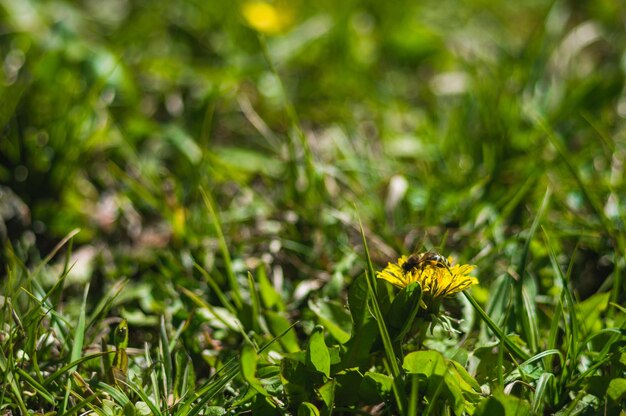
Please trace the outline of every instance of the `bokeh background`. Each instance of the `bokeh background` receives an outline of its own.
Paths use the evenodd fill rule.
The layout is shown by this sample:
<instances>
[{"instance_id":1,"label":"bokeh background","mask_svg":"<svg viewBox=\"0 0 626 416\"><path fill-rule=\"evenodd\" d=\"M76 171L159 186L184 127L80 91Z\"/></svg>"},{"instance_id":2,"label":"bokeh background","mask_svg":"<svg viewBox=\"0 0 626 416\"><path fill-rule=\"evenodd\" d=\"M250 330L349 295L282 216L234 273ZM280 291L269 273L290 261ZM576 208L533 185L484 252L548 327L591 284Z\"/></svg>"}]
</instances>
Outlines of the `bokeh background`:
<instances>
[{"instance_id":1,"label":"bokeh background","mask_svg":"<svg viewBox=\"0 0 626 416\"><path fill-rule=\"evenodd\" d=\"M547 235L564 266L572 265L572 281L581 299L617 283L624 264L624 160L626 156L626 3L616 0L580 1L323 1L229 2L207 1L62 1L0 0L0 135L2 240L27 264L35 264L76 227L69 289L90 282L93 300L122 276L130 279L129 289L116 301L133 325L153 325L159 314L185 314L176 286L210 292L194 267L196 262L226 284L217 236L200 189L214 202L238 274L265 265L273 282L296 307L314 290L335 297L363 269L357 214L362 218L375 262L382 266L400 254L432 247L479 266L481 286L523 270L532 274L538 294L550 294L555 283L550 273L547 238L527 239L534 220L536 236Z\"/></svg>"}]
</instances>

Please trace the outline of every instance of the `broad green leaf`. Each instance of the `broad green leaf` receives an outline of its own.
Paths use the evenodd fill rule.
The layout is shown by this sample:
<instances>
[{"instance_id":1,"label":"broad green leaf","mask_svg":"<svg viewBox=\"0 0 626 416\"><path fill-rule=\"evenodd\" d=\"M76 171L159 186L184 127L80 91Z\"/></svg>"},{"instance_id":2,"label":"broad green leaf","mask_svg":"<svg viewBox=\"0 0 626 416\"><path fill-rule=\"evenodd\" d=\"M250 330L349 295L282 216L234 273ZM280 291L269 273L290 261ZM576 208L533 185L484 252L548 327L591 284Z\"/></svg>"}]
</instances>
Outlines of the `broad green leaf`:
<instances>
[{"instance_id":1,"label":"broad green leaf","mask_svg":"<svg viewBox=\"0 0 626 416\"><path fill-rule=\"evenodd\" d=\"M460 383L460 379L456 377L454 371L450 371L445 374L444 379L445 386L447 391L445 392L448 399L448 403L453 409L455 414L460 415L466 410L465 405L465 400L462 389Z\"/></svg>"},{"instance_id":2,"label":"broad green leaf","mask_svg":"<svg viewBox=\"0 0 626 416\"><path fill-rule=\"evenodd\" d=\"M220 406L209 406L205 408L204 414L207 416L222 416L226 414L227 414L227 410L224 408Z\"/></svg>"},{"instance_id":3,"label":"broad green leaf","mask_svg":"<svg viewBox=\"0 0 626 416\"><path fill-rule=\"evenodd\" d=\"M328 409L332 409L334 407L336 380L331 379L319 388L318 392L324 403Z\"/></svg>"},{"instance_id":4,"label":"broad green leaf","mask_svg":"<svg viewBox=\"0 0 626 416\"><path fill-rule=\"evenodd\" d=\"M319 411L312 403L308 402L302 402L298 408L297 415L298 416L320 416L320 412Z\"/></svg>"},{"instance_id":5,"label":"broad green leaf","mask_svg":"<svg viewBox=\"0 0 626 416\"><path fill-rule=\"evenodd\" d=\"M337 341L341 344L346 343L350 338L352 326L352 321L349 312L342 305L337 302L331 301L309 301L309 307L317 316L320 322Z\"/></svg>"},{"instance_id":6,"label":"broad green leaf","mask_svg":"<svg viewBox=\"0 0 626 416\"><path fill-rule=\"evenodd\" d=\"M359 386L359 394L364 401L371 404L379 402L388 398L392 391L393 385L393 378L387 375L376 372L366 372Z\"/></svg>"},{"instance_id":7,"label":"broad green leaf","mask_svg":"<svg viewBox=\"0 0 626 416\"><path fill-rule=\"evenodd\" d=\"M267 392L256 377L257 358L258 359L257 353L251 345L245 344L242 349L240 359L241 372L244 379L252 388L262 395L267 396Z\"/></svg>"},{"instance_id":8,"label":"broad green leaf","mask_svg":"<svg viewBox=\"0 0 626 416\"><path fill-rule=\"evenodd\" d=\"M348 292L348 303L353 322L353 334L369 319L370 315L367 304L368 298L368 292L367 283L363 275L357 277L351 285Z\"/></svg>"},{"instance_id":9,"label":"broad green leaf","mask_svg":"<svg viewBox=\"0 0 626 416\"><path fill-rule=\"evenodd\" d=\"M447 367L445 359L442 354L437 351L416 351L410 353L405 356L402 367L408 373L422 375L429 379L432 375L443 376L447 373Z\"/></svg>"},{"instance_id":10,"label":"broad green leaf","mask_svg":"<svg viewBox=\"0 0 626 416\"><path fill-rule=\"evenodd\" d=\"M375 343L379 340L379 331L377 324L374 320L368 320L365 324L355 330L351 339L346 345L347 349L348 349L344 357L343 362L346 367L352 367L363 364L369 361L371 357L371 350Z\"/></svg>"},{"instance_id":11,"label":"broad green leaf","mask_svg":"<svg viewBox=\"0 0 626 416\"><path fill-rule=\"evenodd\" d=\"M280 295L273 286L270 282L265 271L265 267L259 266L257 269L256 278L258 283L259 293L262 301L266 308L271 309L275 309L278 311L284 310L284 305L282 299Z\"/></svg>"},{"instance_id":12,"label":"broad green leaf","mask_svg":"<svg viewBox=\"0 0 626 416\"><path fill-rule=\"evenodd\" d=\"M387 325L390 331L390 335L393 340L402 341L412 326L415 318L420 308L420 303L422 295L421 285L417 282L414 282L399 292L392 302L391 307L388 313L385 317Z\"/></svg>"},{"instance_id":13,"label":"broad green leaf","mask_svg":"<svg viewBox=\"0 0 626 416\"><path fill-rule=\"evenodd\" d=\"M483 400L477 407L474 416L524 416L532 414L530 405L529 403L514 396L509 395L505 395L502 393L494 393L494 395Z\"/></svg>"},{"instance_id":14,"label":"broad green leaf","mask_svg":"<svg viewBox=\"0 0 626 416\"><path fill-rule=\"evenodd\" d=\"M504 416L506 415L504 406L499 400L494 397L488 397L479 403L475 411L473 416Z\"/></svg>"},{"instance_id":15,"label":"broad green leaf","mask_svg":"<svg viewBox=\"0 0 626 416\"><path fill-rule=\"evenodd\" d=\"M359 372L358 368L351 368L340 371L332 376L335 382L334 395L334 400L337 406L347 406L359 401L359 387L363 379L363 375Z\"/></svg>"},{"instance_id":16,"label":"broad green leaf","mask_svg":"<svg viewBox=\"0 0 626 416\"><path fill-rule=\"evenodd\" d=\"M152 414L150 408L146 403L142 401L139 401L135 403L135 408L137 412L138 415L143 416L148 416Z\"/></svg>"},{"instance_id":17,"label":"broad green leaf","mask_svg":"<svg viewBox=\"0 0 626 416\"><path fill-rule=\"evenodd\" d=\"M614 401L618 402L626 397L626 379L622 378L615 378L610 381L607 391L607 395Z\"/></svg>"},{"instance_id":18,"label":"broad green leaf","mask_svg":"<svg viewBox=\"0 0 626 416\"><path fill-rule=\"evenodd\" d=\"M477 381L472 377L462 365L457 362L453 360L448 360L448 365L452 367L452 372L459 378L460 384L464 391L473 391L479 393L481 392L481 388Z\"/></svg>"},{"instance_id":19,"label":"broad green leaf","mask_svg":"<svg viewBox=\"0 0 626 416\"><path fill-rule=\"evenodd\" d=\"M324 334L323 327L317 326L313 331L310 337L306 355L307 364L317 371L323 373L326 377L330 377L330 354L324 340Z\"/></svg>"},{"instance_id":20,"label":"broad green leaf","mask_svg":"<svg viewBox=\"0 0 626 416\"><path fill-rule=\"evenodd\" d=\"M250 409L252 415L259 416L278 416L282 414L278 409L274 399L270 396L256 395L254 399L253 403ZM241 403L247 402L251 399L244 397L243 396Z\"/></svg>"},{"instance_id":21,"label":"broad green leaf","mask_svg":"<svg viewBox=\"0 0 626 416\"><path fill-rule=\"evenodd\" d=\"M597 331L603 328L603 321L601 318L601 314L606 310L611 294L610 292L605 292L596 294L587 299L575 305L576 311L581 323L581 327L585 334L589 334L590 332Z\"/></svg>"},{"instance_id":22,"label":"broad green leaf","mask_svg":"<svg viewBox=\"0 0 626 416\"><path fill-rule=\"evenodd\" d=\"M281 380L290 403L294 404L306 401L312 399L312 394L314 387L317 383L321 384L323 376L319 373L310 371L305 364L293 359L285 357L281 362Z\"/></svg>"},{"instance_id":23,"label":"broad green leaf","mask_svg":"<svg viewBox=\"0 0 626 416\"><path fill-rule=\"evenodd\" d=\"M276 336L287 330L292 324L279 312L269 311L265 311L265 317L272 335ZM300 351L300 348L297 337L294 331L289 331L276 341L283 347L283 349L290 353Z\"/></svg>"}]
</instances>

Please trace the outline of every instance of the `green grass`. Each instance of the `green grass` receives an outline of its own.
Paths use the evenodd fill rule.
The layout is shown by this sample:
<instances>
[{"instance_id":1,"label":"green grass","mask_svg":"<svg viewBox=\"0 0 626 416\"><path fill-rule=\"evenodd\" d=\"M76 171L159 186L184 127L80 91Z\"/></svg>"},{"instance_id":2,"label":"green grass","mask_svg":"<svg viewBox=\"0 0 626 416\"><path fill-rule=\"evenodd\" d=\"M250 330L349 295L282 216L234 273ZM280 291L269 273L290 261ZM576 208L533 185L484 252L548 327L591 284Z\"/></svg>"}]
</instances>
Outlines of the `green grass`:
<instances>
[{"instance_id":1,"label":"green grass","mask_svg":"<svg viewBox=\"0 0 626 416\"><path fill-rule=\"evenodd\" d=\"M0 0L0 226L2 275L0 279L0 414L187 415L251 414L266 415L428 415L617 414L626 413L625 230L626 69L624 65L626 6L617 1L509 2L274 2L287 26L275 35L256 32L242 14L245 2L86 2ZM376 272L402 255L433 248L461 263L475 264L479 285L445 300L436 316L429 316L419 307L423 294L418 284L399 290L376 278Z\"/></svg>"}]
</instances>

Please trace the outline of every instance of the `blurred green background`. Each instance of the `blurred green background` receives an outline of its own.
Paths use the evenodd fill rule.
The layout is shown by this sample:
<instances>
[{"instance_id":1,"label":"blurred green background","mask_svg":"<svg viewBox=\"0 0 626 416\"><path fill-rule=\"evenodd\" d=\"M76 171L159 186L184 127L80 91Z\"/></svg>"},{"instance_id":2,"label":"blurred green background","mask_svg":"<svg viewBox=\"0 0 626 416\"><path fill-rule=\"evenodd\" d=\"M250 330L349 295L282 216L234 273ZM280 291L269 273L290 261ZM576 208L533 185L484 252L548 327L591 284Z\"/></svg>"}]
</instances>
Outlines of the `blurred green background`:
<instances>
[{"instance_id":1,"label":"blurred green background","mask_svg":"<svg viewBox=\"0 0 626 416\"><path fill-rule=\"evenodd\" d=\"M196 261L208 270L223 270L215 232L199 190L204 189L214 201L238 272L266 264L272 277L291 297L297 284L309 291L322 286L332 296L361 269L356 212L363 218L375 263L383 265L398 254L432 246L479 266L479 278L486 287L496 276L513 273L546 191L551 195L540 224L564 262L575 264L572 276L582 298L617 280L624 262L624 202L626 30L626 3L619 1L402 1L280 2L268 3L200 1L56 1L0 0L0 54L2 58L0 101L0 169L3 238L27 264L33 264L74 228L82 229L75 239L75 265L70 282L92 281L92 295L124 275L143 287L143 311L150 315L167 307L159 301L175 295L175 285L203 289L192 264ZM540 292L549 293L554 282L543 273L549 268L545 243L531 243L528 270L537 277Z\"/></svg>"}]
</instances>

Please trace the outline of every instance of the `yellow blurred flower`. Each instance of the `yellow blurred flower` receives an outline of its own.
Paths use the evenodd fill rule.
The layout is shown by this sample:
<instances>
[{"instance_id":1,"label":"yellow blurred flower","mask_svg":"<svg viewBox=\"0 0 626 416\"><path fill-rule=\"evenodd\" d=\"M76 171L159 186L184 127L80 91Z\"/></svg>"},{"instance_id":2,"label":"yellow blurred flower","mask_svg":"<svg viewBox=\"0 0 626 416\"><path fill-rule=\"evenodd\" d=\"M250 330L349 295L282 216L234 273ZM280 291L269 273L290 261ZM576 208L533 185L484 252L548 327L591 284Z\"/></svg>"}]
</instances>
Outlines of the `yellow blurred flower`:
<instances>
[{"instance_id":1,"label":"yellow blurred flower","mask_svg":"<svg viewBox=\"0 0 626 416\"><path fill-rule=\"evenodd\" d=\"M277 34L282 32L290 26L293 20L293 16L291 10L285 7L281 7L264 1L248 1L242 4L241 10L242 14L249 26L260 32L267 34Z\"/></svg>"},{"instance_id":2,"label":"yellow blurred flower","mask_svg":"<svg viewBox=\"0 0 626 416\"><path fill-rule=\"evenodd\" d=\"M451 259L447 259L450 263L450 267L445 267L435 264L427 264L423 267L407 267L405 264L409 258L408 256L403 256L398 259L396 263L389 263L385 269L377 273L377 277L387 281L400 288L404 288L408 285L414 282L419 282L421 286L424 298L427 300L432 300L450 295L464 290L478 283L478 279L469 275L477 266L465 264L461 265L457 264L452 264Z\"/></svg>"}]
</instances>

